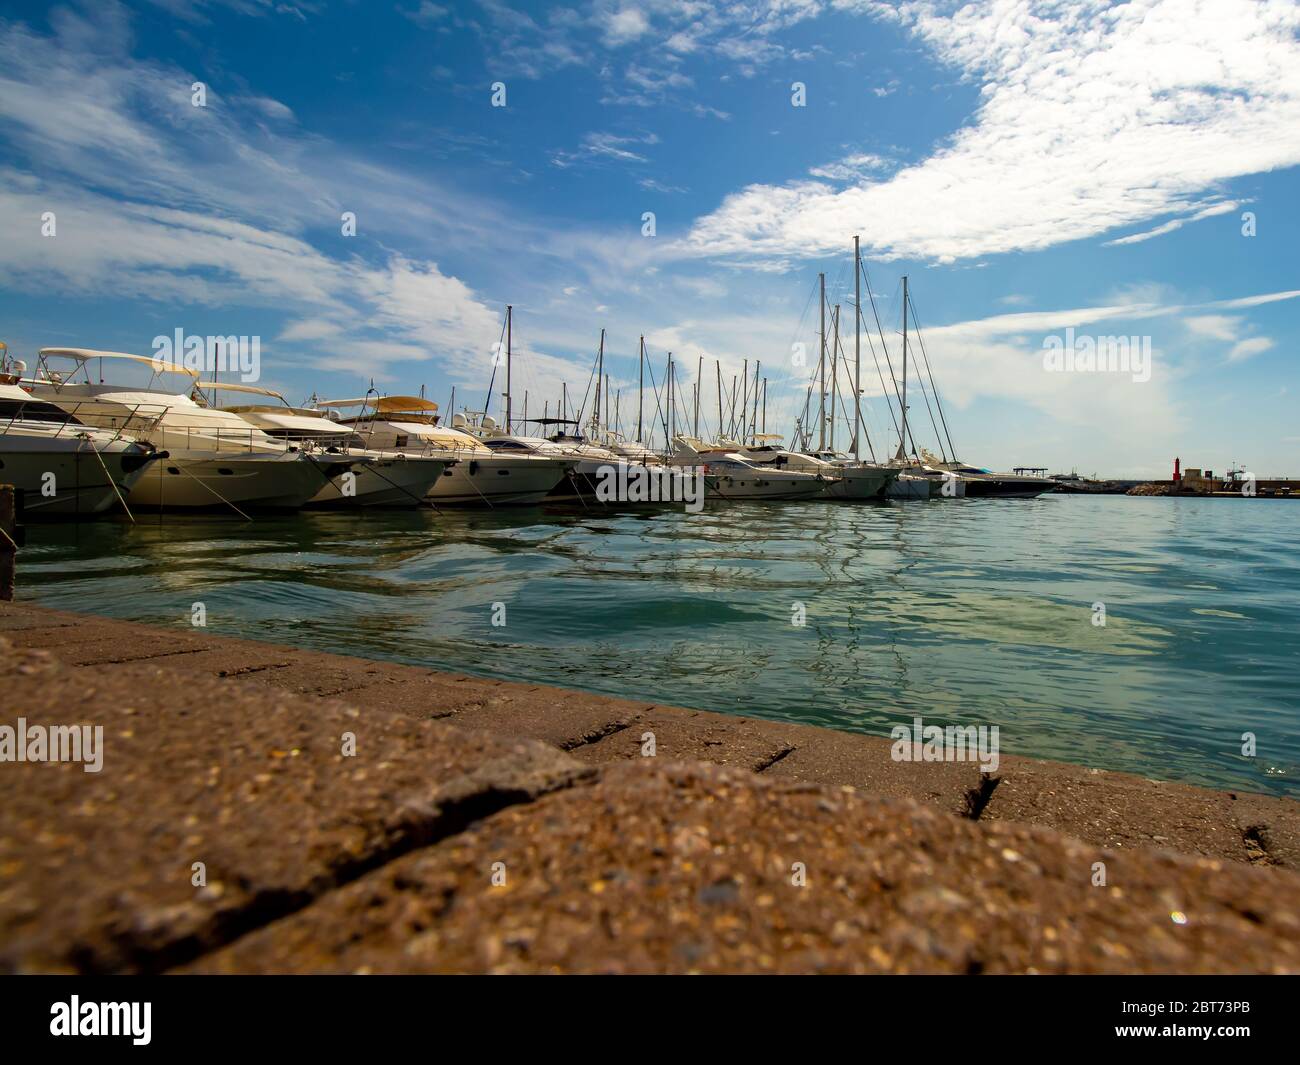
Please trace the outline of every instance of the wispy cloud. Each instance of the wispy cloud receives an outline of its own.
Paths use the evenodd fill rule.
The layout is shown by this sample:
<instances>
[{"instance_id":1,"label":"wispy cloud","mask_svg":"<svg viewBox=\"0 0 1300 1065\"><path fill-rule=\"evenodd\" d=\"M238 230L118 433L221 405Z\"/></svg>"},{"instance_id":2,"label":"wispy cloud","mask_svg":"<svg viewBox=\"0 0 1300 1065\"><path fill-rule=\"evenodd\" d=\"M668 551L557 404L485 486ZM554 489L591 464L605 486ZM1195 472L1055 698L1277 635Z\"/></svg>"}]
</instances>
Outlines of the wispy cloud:
<instances>
[{"instance_id":1,"label":"wispy cloud","mask_svg":"<svg viewBox=\"0 0 1300 1065\"><path fill-rule=\"evenodd\" d=\"M848 233L863 232L879 257L913 256L947 263L1002 252L1045 248L1172 214L1183 220L1231 209L1212 200L1215 188L1228 179L1300 163L1300 40L1300 7L1240 0L1160 0L1117 8L1098 0L1071 3L1025 0L959 7L922 0L895 8L870 1L845 5L881 18L897 20L930 48L935 57L981 87L981 104L974 120L923 161L880 181L865 180L843 190L819 181L752 185L727 197L718 209L697 221L682 250L707 257L803 258L827 252Z\"/></svg>"}]
</instances>

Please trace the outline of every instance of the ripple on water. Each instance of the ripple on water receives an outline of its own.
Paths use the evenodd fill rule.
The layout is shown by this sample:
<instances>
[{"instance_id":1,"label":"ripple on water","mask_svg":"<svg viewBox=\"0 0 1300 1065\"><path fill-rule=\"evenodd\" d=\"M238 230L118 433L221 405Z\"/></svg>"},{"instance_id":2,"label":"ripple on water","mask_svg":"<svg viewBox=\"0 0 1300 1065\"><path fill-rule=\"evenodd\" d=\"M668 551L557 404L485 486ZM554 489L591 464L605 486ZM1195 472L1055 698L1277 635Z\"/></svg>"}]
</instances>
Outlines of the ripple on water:
<instances>
[{"instance_id":1,"label":"ripple on water","mask_svg":"<svg viewBox=\"0 0 1300 1065\"><path fill-rule=\"evenodd\" d=\"M307 514L242 523L210 518L31 527L20 576L30 595L52 606L186 626L193 601L206 602L210 631L723 711L880 734L918 714L938 723L998 724L1004 750L1210 785L1300 794L1300 568L1291 552L1292 516L1286 504L1078 496L1025 501L967 500L914 505L734 504L691 515L676 511L599 514L533 508L476 513ZM1243 732L1257 736L1258 758L1241 756ZM506 605L506 626L492 626L492 603Z\"/></svg>"}]
</instances>

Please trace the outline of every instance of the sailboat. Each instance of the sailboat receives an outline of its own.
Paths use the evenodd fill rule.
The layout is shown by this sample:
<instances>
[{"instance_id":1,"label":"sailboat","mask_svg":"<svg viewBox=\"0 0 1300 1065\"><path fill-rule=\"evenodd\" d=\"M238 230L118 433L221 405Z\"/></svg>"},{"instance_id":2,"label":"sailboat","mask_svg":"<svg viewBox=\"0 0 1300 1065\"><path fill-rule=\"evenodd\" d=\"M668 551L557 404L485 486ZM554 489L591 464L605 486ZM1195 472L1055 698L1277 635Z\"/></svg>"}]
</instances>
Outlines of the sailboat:
<instances>
[{"instance_id":1,"label":"sailboat","mask_svg":"<svg viewBox=\"0 0 1300 1065\"><path fill-rule=\"evenodd\" d=\"M831 413L828 421L826 409L826 369L828 358L825 314L826 310L825 273L819 274L819 364L818 443L815 451L811 447L811 441L806 435L804 453L809 457L834 468L839 474L839 480L827 489L827 498L850 500L869 500L883 498L900 477L900 471L888 465L862 460L861 443L865 438L870 451L870 441L863 424L861 406L861 278L859 238L855 237L854 363L852 379L853 411L852 456L834 449L835 401L838 391L838 369L840 353L839 307L833 316L833 335L829 355L831 370ZM829 423L829 441L826 431Z\"/></svg>"}]
</instances>

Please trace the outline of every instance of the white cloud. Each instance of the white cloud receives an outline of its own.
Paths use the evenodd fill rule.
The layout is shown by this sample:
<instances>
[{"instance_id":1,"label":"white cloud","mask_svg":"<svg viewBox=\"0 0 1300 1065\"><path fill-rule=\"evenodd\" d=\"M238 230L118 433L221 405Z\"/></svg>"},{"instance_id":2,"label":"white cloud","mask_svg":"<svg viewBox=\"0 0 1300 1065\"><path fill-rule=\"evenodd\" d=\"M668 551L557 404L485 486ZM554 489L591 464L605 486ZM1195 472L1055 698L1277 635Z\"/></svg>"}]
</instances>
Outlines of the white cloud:
<instances>
[{"instance_id":1,"label":"white cloud","mask_svg":"<svg viewBox=\"0 0 1300 1065\"><path fill-rule=\"evenodd\" d=\"M649 30L649 22L645 14L636 8L628 7L617 11L605 13L601 18L606 43L613 46L625 44L638 39Z\"/></svg>"},{"instance_id":2,"label":"white cloud","mask_svg":"<svg viewBox=\"0 0 1300 1065\"><path fill-rule=\"evenodd\" d=\"M872 250L881 257L912 256L944 262L1002 252L1038 249L1168 215L1193 216L1216 207L1205 199L1225 180L1300 164L1300 41L1300 9L1289 3L1258 3L1253 0L1156 0L1113 7L1101 0L1061 3L1044 0L1012 0L954 8L924 0L893 9L876 3L849 5L900 21L931 48L937 58L981 86L981 100L975 119L924 160L885 179L840 189L816 182L750 186L726 198L716 211L698 220L681 249L688 254L761 258L808 257L837 248L850 233L870 234Z\"/></svg>"},{"instance_id":3,"label":"white cloud","mask_svg":"<svg viewBox=\"0 0 1300 1065\"><path fill-rule=\"evenodd\" d=\"M1230 362L1240 361L1261 353L1274 347L1275 343L1272 339L1265 337L1252 337L1240 341L1233 346L1229 353L1228 358Z\"/></svg>"},{"instance_id":4,"label":"white cloud","mask_svg":"<svg viewBox=\"0 0 1300 1065\"><path fill-rule=\"evenodd\" d=\"M1220 315L1191 316L1185 320L1185 324L1194 334L1219 340L1235 340L1241 325L1241 319L1236 317Z\"/></svg>"},{"instance_id":5,"label":"white cloud","mask_svg":"<svg viewBox=\"0 0 1300 1065\"><path fill-rule=\"evenodd\" d=\"M833 181L844 182L859 180L888 166L888 161L878 155L867 153L857 153L846 156L835 162L812 168L808 171L810 176Z\"/></svg>"}]
</instances>

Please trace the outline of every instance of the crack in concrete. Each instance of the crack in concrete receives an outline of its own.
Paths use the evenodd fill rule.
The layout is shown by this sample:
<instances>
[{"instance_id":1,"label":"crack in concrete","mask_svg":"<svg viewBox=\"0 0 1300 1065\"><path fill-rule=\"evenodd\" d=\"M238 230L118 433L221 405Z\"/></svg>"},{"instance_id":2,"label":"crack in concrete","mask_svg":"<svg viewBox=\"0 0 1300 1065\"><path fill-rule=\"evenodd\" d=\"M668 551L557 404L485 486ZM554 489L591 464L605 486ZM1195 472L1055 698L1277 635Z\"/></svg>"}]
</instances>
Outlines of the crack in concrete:
<instances>
[{"instance_id":1,"label":"crack in concrete","mask_svg":"<svg viewBox=\"0 0 1300 1065\"><path fill-rule=\"evenodd\" d=\"M210 646L167 650L154 654L92 660L70 663L75 668L81 669L108 665L131 664L151 661L157 659L174 657L182 655L200 653L212 650Z\"/></svg>"},{"instance_id":2,"label":"crack in concrete","mask_svg":"<svg viewBox=\"0 0 1300 1065\"><path fill-rule=\"evenodd\" d=\"M248 666L230 670L219 670L216 675L222 678L235 678L268 670L287 668L291 666L293 662L278 662L260 665Z\"/></svg>"},{"instance_id":3,"label":"crack in concrete","mask_svg":"<svg viewBox=\"0 0 1300 1065\"><path fill-rule=\"evenodd\" d=\"M576 738L563 741L560 745L560 749L566 752L570 752L579 748L596 744L608 737L626 730L634 725L639 719L639 715L628 720L608 722L604 725L589 731Z\"/></svg>"},{"instance_id":4,"label":"crack in concrete","mask_svg":"<svg viewBox=\"0 0 1300 1065\"><path fill-rule=\"evenodd\" d=\"M770 756L761 760L752 767L752 771L757 774L763 773L795 751L798 747L786 745Z\"/></svg>"},{"instance_id":5,"label":"crack in concrete","mask_svg":"<svg viewBox=\"0 0 1300 1065\"><path fill-rule=\"evenodd\" d=\"M266 889L254 893L246 904L227 912L214 914L211 922L201 931L159 944L148 943L126 930L116 943L126 964L106 967L88 949L71 953L78 970L82 975L105 975L126 971L153 975L187 964L320 902L324 897L413 852L424 849L461 834L509 807L531 804L554 792L591 784L600 776L596 768L579 768L549 781L516 785L489 783L479 784L466 778L467 791L441 797L425 811L427 816L399 832L391 842L357 858L344 857L314 884L302 890Z\"/></svg>"}]
</instances>

